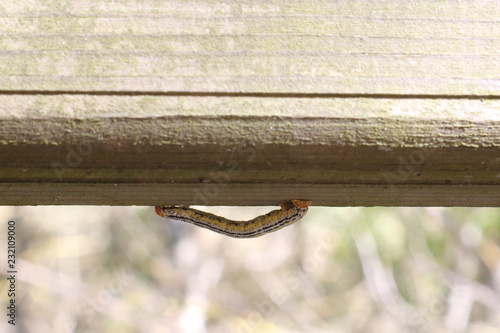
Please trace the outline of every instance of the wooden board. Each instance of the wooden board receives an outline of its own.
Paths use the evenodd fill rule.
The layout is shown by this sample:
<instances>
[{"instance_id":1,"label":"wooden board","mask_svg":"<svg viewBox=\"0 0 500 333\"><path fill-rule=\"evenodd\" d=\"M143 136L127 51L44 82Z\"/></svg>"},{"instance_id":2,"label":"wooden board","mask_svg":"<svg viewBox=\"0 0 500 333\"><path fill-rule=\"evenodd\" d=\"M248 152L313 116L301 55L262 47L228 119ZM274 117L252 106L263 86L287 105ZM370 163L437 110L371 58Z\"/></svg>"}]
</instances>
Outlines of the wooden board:
<instances>
[{"instance_id":1,"label":"wooden board","mask_svg":"<svg viewBox=\"0 0 500 333\"><path fill-rule=\"evenodd\" d=\"M0 4L0 204L103 204L136 205L175 204L241 205L274 204L293 198L311 199L317 205L421 205L500 206L500 3L492 1L252 1L150 1L124 0L109 2L75 1L71 2L7 0Z\"/></svg>"},{"instance_id":2,"label":"wooden board","mask_svg":"<svg viewBox=\"0 0 500 333\"><path fill-rule=\"evenodd\" d=\"M4 129L0 140L2 194L0 201L5 204L161 204L163 200L177 204L200 202L217 205L278 203L287 196L308 198L322 205L500 205L500 100L393 99L339 98L178 97L164 96L7 95L0 98L0 112Z\"/></svg>"},{"instance_id":3,"label":"wooden board","mask_svg":"<svg viewBox=\"0 0 500 333\"><path fill-rule=\"evenodd\" d=\"M500 96L500 3L493 1L335 1L256 1L242 3L234 1L150 1L125 0L99 3L93 1L73 1L65 4L55 1L17 1L9 0L0 5L0 89L7 91L81 91L176 92L299 93L350 94L459 95Z\"/></svg>"}]
</instances>

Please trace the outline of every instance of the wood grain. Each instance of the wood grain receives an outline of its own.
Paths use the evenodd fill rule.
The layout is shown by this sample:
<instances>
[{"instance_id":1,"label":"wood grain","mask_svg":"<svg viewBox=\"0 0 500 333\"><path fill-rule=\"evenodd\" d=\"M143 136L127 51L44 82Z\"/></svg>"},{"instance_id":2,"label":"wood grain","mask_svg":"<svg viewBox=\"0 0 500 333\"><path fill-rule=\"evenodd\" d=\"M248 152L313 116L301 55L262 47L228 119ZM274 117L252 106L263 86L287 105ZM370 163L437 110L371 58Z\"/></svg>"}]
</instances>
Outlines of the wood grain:
<instances>
[{"instance_id":1,"label":"wood grain","mask_svg":"<svg viewBox=\"0 0 500 333\"><path fill-rule=\"evenodd\" d=\"M500 206L500 3L495 1L255 1L251 2L124 0L101 2L80 0L71 2L5 0L0 6L0 204L82 204L149 205L180 204L237 205L276 204L294 198L311 199L314 205L421 205Z\"/></svg>"},{"instance_id":2,"label":"wood grain","mask_svg":"<svg viewBox=\"0 0 500 333\"><path fill-rule=\"evenodd\" d=\"M0 136L0 180L3 184L0 202L6 204L151 204L176 204L229 204L280 203L285 195L313 200L316 205L498 205L500 201L500 100L321 98L166 97L162 96L8 95L0 97L3 130ZM30 192L35 183L48 192L43 198ZM403 187L409 194L400 195ZM438 198L447 187L449 192ZM428 196L421 195L427 188ZM378 191L385 194L372 196Z\"/></svg>"},{"instance_id":3,"label":"wood grain","mask_svg":"<svg viewBox=\"0 0 500 333\"><path fill-rule=\"evenodd\" d=\"M7 1L0 14L0 89L12 91L112 91L157 92L225 92L373 94L500 96L500 4L495 1L331 1L256 1L249 3L228 1L115 1L105 4L77 0L65 5L55 1L42 2Z\"/></svg>"}]
</instances>

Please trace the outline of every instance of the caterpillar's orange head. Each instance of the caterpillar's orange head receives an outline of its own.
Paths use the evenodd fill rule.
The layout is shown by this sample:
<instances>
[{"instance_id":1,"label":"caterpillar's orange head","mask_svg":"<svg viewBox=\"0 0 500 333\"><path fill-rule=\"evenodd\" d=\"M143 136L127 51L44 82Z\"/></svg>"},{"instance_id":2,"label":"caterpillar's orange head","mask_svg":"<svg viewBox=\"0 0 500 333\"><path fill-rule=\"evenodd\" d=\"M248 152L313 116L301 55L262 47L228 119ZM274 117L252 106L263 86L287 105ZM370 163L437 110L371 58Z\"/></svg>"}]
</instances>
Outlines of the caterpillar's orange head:
<instances>
[{"instance_id":1,"label":"caterpillar's orange head","mask_svg":"<svg viewBox=\"0 0 500 333\"><path fill-rule=\"evenodd\" d=\"M302 209L307 209L308 207L312 202L313 201L305 200L293 199L292 202L297 208Z\"/></svg>"},{"instance_id":2,"label":"caterpillar's orange head","mask_svg":"<svg viewBox=\"0 0 500 333\"><path fill-rule=\"evenodd\" d=\"M162 206L155 206L155 210L156 214L162 217L164 217L162 209Z\"/></svg>"}]
</instances>

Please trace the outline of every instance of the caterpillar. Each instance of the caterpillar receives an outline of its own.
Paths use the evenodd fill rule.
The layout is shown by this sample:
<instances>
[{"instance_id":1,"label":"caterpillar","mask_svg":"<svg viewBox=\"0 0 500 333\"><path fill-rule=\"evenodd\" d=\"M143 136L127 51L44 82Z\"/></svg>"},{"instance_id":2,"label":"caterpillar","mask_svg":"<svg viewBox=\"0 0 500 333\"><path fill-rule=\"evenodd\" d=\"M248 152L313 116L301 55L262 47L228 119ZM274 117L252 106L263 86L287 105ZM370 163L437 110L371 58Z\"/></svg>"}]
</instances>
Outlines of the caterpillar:
<instances>
[{"instance_id":1,"label":"caterpillar","mask_svg":"<svg viewBox=\"0 0 500 333\"><path fill-rule=\"evenodd\" d=\"M187 206L155 206L155 213L162 217L187 222L213 231L218 233L237 238L252 238L261 236L271 232L276 231L294 223L303 217L307 211L311 201L294 199L291 203L281 204L281 210L274 210L264 215L258 216L251 220L245 221L235 221L206 212L190 208Z\"/></svg>"}]
</instances>

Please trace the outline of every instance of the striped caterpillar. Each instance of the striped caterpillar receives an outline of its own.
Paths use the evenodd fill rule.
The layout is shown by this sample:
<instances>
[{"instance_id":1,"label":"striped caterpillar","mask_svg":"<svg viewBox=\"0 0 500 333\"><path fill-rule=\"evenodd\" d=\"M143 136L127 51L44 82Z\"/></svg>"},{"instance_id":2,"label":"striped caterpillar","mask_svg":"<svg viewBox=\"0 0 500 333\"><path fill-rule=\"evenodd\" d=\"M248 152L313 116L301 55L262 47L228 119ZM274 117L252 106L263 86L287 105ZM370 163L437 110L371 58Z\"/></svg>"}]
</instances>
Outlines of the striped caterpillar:
<instances>
[{"instance_id":1,"label":"striped caterpillar","mask_svg":"<svg viewBox=\"0 0 500 333\"><path fill-rule=\"evenodd\" d=\"M159 216L182 221L196 225L231 237L240 238L249 238L258 237L277 230L294 223L303 217L307 211L311 201L293 199L291 203L284 204L280 204L281 210L274 210L266 214L247 221L236 221L198 210L189 208L189 206L156 206L155 211Z\"/></svg>"}]
</instances>

